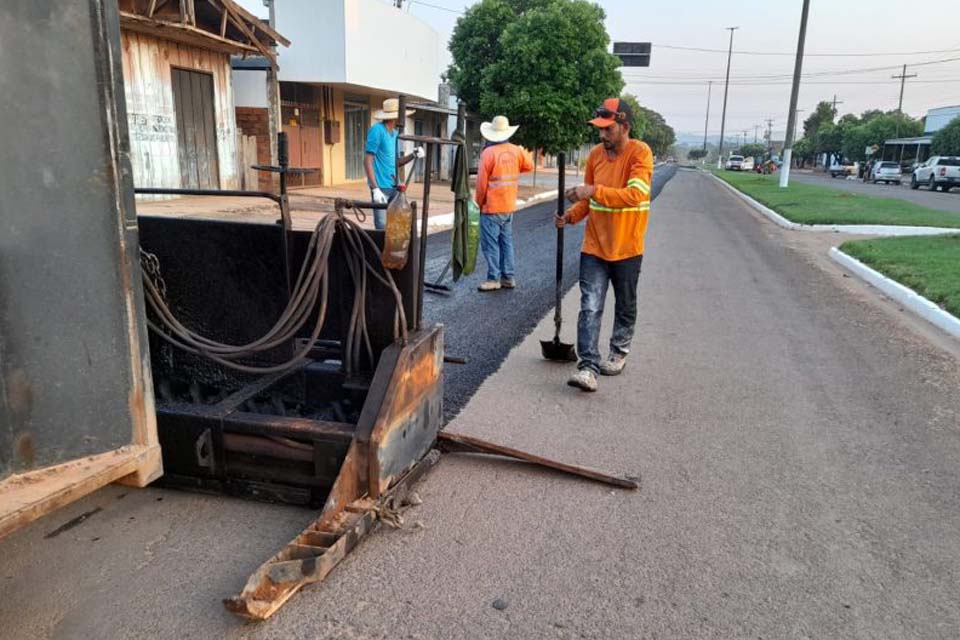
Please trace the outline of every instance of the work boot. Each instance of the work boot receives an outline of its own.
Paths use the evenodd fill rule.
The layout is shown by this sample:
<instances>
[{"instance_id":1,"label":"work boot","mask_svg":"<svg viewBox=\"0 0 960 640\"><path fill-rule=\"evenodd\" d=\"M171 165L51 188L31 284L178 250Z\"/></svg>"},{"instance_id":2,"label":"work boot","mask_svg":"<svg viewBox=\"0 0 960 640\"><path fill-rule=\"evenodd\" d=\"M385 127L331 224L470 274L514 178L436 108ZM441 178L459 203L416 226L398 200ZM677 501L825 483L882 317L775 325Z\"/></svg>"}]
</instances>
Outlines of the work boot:
<instances>
[{"instance_id":1,"label":"work boot","mask_svg":"<svg viewBox=\"0 0 960 640\"><path fill-rule=\"evenodd\" d=\"M626 356L615 352L611 352L606 359L600 365L600 371L601 375L610 376L615 376L620 374L624 369L626 361Z\"/></svg>"},{"instance_id":2,"label":"work boot","mask_svg":"<svg viewBox=\"0 0 960 640\"><path fill-rule=\"evenodd\" d=\"M515 279L511 278L501 278L500 282L501 288L512 289L516 288L516 283Z\"/></svg>"},{"instance_id":3,"label":"work boot","mask_svg":"<svg viewBox=\"0 0 960 640\"><path fill-rule=\"evenodd\" d=\"M482 292L486 292L499 290L501 288L501 284L499 281L491 280L487 280L478 286L478 290Z\"/></svg>"},{"instance_id":4,"label":"work boot","mask_svg":"<svg viewBox=\"0 0 960 640\"><path fill-rule=\"evenodd\" d=\"M586 392L593 392L597 391L598 385L596 374L591 369L579 369L568 381L568 385L571 386L576 387Z\"/></svg>"}]
</instances>

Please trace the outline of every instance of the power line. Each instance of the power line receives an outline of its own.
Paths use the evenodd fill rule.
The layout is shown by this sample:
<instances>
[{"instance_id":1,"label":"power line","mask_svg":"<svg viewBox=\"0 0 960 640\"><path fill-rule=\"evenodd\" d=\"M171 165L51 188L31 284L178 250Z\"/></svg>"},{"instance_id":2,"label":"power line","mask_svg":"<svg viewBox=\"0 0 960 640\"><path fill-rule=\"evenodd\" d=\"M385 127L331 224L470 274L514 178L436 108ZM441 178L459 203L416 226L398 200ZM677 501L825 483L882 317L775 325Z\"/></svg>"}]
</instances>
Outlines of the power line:
<instances>
[{"instance_id":1,"label":"power line","mask_svg":"<svg viewBox=\"0 0 960 640\"><path fill-rule=\"evenodd\" d=\"M899 71L902 65L890 65L889 66L818 71L801 74L802 78L835 76L888 71ZM765 80L792 79L792 74L782 74L775 74L745 75L734 77L730 80ZM924 61L910 64L911 67L932 65L960 61L960 57L954 57L945 59ZM712 80L717 82L718 78L711 76L705 76L699 79L703 81ZM638 76L630 75L624 75L624 77L658 77L651 75L647 75L640 72L633 73L642 73ZM658 76L664 78L677 78L676 74L668 76ZM684 80L690 80L695 78L685 77Z\"/></svg>"},{"instance_id":2,"label":"power line","mask_svg":"<svg viewBox=\"0 0 960 640\"><path fill-rule=\"evenodd\" d=\"M464 14L466 10L460 9L455 9L447 7L436 5L418 0L408 0L411 4L415 4L439 10L446 11L452 13L460 14Z\"/></svg>"},{"instance_id":3,"label":"power line","mask_svg":"<svg viewBox=\"0 0 960 640\"><path fill-rule=\"evenodd\" d=\"M665 81L657 80L647 81L641 78L627 78L625 84L632 85L688 86L702 87L707 81ZM874 81L823 81L803 82L804 86L813 86L817 85L830 86L861 85L881 85L894 86L900 83L890 80L878 80ZM730 82L731 86L747 87L752 86L782 86L792 84L788 79L782 81ZM960 82L960 77L950 79L928 80L915 80L910 84L935 84Z\"/></svg>"},{"instance_id":4,"label":"power line","mask_svg":"<svg viewBox=\"0 0 960 640\"><path fill-rule=\"evenodd\" d=\"M847 53L843 52L825 53L805 53L805 57L870 57L924 55L959 52L958 48L907 52L893 52ZM654 47L677 50L714 53L727 53L726 50L718 49L669 45L653 43ZM794 56L796 52L772 52L750 51L740 51L734 50L733 55L778 56Z\"/></svg>"}]
</instances>

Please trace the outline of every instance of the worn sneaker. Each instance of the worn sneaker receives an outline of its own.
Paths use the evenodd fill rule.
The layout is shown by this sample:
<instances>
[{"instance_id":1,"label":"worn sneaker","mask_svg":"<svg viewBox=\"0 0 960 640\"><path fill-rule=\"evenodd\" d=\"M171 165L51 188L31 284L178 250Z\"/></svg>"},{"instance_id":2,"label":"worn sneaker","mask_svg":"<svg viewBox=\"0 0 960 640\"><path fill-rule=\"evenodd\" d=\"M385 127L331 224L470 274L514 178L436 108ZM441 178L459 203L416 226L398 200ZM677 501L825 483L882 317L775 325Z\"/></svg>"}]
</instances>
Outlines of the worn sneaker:
<instances>
[{"instance_id":1,"label":"worn sneaker","mask_svg":"<svg viewBox=\"0 0 960 640\"><path fill-rule=\"evenodd\" d=\"M618 353L611 352L607 358L600 365L600 375L611 376L619 375L624 369L626 362L626 356Z\"/></svg>"},{"instance_id":2,"label":"worn sneaker","mask_svg":"<svg viewBox=\"0 0 960 640\"><path fill-rule=\"evenodd\" d=\"M516 288L516 283L515 279L501 278L500 283L501 287L508 289L512 289Z\"/></svg>"},{"instance_id":3,"label":"worn sneaker","mask_svg":"<svg viewBox=\"0 0 960 640\"><path fill-rule=\"evenodd\" d=\"M596 375L591 369L581 369L576 372L568 381L567 385L575 387L587 392L595 392L598 387L598 383Z\"/></svg>"},{"instance_id":4,"label":"worn sneaker","mask_svg":"<svg viewBox=\"0 0 960 640\"><path fill-rule=\"evenodd\" d=\"M501 289L501 283L497 281L487 280L478 286L478 290L482 292L495 291Z\"/></svg>"}]
</instances>

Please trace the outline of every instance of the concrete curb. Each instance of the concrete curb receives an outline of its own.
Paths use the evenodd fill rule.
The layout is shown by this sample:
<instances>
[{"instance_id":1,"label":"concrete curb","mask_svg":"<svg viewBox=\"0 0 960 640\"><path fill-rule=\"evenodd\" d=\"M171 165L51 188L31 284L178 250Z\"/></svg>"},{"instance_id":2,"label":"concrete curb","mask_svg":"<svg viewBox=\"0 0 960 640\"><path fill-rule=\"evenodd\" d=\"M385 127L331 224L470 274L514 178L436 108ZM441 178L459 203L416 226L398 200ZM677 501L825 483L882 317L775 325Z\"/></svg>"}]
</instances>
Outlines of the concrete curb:
<instances>
[{"instance_id":1,"label":"concrete curb","mask_svg":"<svg viewBox=\"0 0 960 640\"><path fill-rule=\"evenodd\" d=\"M835 247L830 249L829 255L836 262L861 279L877 288L886 295L957 339L960 338L960 320L913 290L891 279Z\"/></svg>"},{"instance_id":2,"label":"concrete curb","mask_svg":"<svg viewBox=\"0 0 960 640\"><path fill-rule=\"evenodd\" d=\"M918 236L960 233L960 228L951 228L887 225L834 225L818 224L810 225L796 223L788 220L779 214L715 175L707 172L713 179L728 189L745 202L776 224L788 230L844 233L855 234L885 236Z\"/></svg>"}]
</instances>

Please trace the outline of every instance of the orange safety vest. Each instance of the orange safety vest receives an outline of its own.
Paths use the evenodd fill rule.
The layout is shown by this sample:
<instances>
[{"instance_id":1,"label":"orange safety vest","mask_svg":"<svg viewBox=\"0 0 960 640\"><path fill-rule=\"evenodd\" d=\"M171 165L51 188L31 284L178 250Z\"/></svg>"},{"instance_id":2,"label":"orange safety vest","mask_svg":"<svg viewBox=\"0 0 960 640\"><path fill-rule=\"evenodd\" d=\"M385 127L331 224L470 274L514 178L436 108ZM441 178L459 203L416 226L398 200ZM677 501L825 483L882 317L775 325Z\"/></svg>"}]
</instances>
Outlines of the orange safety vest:
<instances>
[{"instance_id":1,"label":"orange safety vest","mask_svg":"<svg viewBox=\"0 0 960 640\"><path fill-rule=\"evenodd\" d=\"M529 154L519 146L509 143L498 143L486 147L481 154L478 170L475 199L482 213L489 214L513 213L516 209L520 173L533 171L533 162Z\"/></svg>"}]
</instances>

